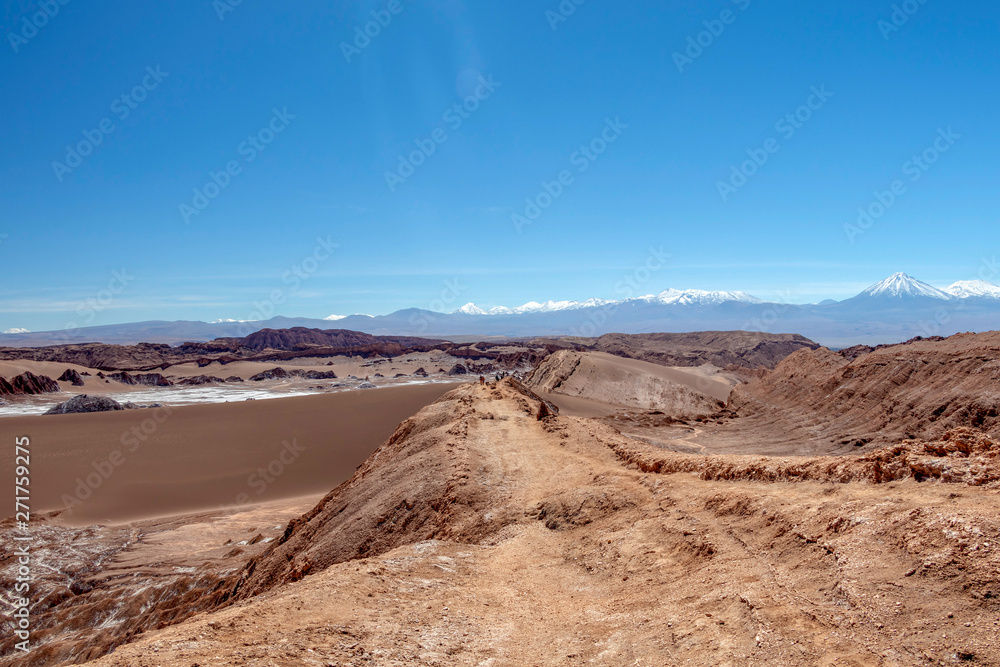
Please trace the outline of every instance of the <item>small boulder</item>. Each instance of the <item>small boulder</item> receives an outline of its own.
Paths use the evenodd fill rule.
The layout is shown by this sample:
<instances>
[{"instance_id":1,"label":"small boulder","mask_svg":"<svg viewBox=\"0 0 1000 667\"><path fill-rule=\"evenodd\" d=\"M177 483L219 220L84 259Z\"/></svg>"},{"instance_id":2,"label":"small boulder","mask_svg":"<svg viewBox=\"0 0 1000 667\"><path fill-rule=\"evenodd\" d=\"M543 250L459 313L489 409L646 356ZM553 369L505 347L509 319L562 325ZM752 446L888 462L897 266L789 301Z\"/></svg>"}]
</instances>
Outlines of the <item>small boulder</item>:
<instances>
[{"instance_id":1,"label":"small boulder","mask_svg":"<svg viewBox=\"0 0 1000 667\"><path fill-rule=\"evenodd\" d=\"M85 394L81 394L55 406L43 414L47 415L62 414L74 414L95 412L118 411L125 409L123 405L111 398L102 396L90 396Z\"/></svg>"}]
</instances>

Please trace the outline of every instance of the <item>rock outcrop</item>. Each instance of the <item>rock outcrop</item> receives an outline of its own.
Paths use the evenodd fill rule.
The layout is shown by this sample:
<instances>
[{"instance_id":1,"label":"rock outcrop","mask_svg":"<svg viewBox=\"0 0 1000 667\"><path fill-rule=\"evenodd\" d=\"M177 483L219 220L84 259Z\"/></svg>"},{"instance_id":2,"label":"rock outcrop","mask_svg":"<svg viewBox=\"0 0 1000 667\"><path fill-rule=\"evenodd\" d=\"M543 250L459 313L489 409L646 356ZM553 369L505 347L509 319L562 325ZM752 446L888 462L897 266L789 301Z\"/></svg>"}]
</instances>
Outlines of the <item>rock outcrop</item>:
<instances>
[{"instance_id":1,"label":"rock outcrop","mask_svg":"<svg viewBox=\"0 0 1000 667\"><path fill-rule=\"evenodd\" d=\"M155 386L160 387L173 386L173 383L163 375L158 373L149 373L132 375L126 371L109 374L107 377L123 384L134 386Z\"/></svg>"},{"instance_id":2,"label":"rock outcrop","mask_svg":"<svg viewBox=\"0 0 1000 667\"><path fill-rule=\"evenodd\" d=\"M70 399L53 407L44 413L45 415L68 414L73 414L97 412L118 411L125 410L124 406L110 397L100 396L90 396L85 394L81 394Z\"/></svg>"},{"instance_id":3,"label":"rock outcrop","mask_svg":"<svg viewBox=\"0 0 1000 667\"><path fill-rule=\"evenodd\" d=\"M306 379L313 380L337 379L336 373L332 371L324 371L296 369L290 372L290 375Z\"/></svg>"},{"instance_id":4,"label":"rock outcrop","mask_svg":"<svg viewBox=\"0 0 1000 667\"><path fill-rule=\"evenodd\" d=\"M58 379L58 381L67 382L71 382L73 386L84 386L84 382L79 372L73 369L67 369Z\"/></svg>"},{"instance_id":5,"label":"rock outcrop","mask_svg":"<svg viewBox=\"0 0 1000 667\"><path fill-rule=\"evenodd\" d=\"M181 386L197 386L209 384L223 383L227 382L219 377L204 375L200 375L182 379L175 382L176 385Z\"/></svg>"},{"instance_id":6,"label":"rock outcrop","mask_svg":"<svg viewBox=\"0 0 1000 667\"><path fill-rule=\"evenodd\" d=\"M61 391L57 382L46 376L36 375L30 372L26 372L14 377L10 381L0 378L0 395L35 395L49 393L56 393Z\"/></svg>"},{"instance_id":7,"label":"rock outcrop","mask_svg":"<svg viewBox=\"0 0 1000 667\"><path fill-rule=\"evenodd\" d=\"M272 369L261 372L249 378L250 381L256 382L279 379L287 379L293 376L282 367L277 367Z\"/></svg>"}]
</instances>

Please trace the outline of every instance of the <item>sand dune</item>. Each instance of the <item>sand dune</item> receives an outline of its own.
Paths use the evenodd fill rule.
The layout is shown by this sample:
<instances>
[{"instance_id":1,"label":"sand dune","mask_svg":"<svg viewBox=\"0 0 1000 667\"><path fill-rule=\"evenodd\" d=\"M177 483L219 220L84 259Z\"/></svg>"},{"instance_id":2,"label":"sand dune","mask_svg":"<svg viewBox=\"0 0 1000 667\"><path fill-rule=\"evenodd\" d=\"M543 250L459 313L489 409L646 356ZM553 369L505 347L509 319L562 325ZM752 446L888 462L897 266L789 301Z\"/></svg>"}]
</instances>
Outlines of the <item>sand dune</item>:
<instances>
[{"instance_id":1,"label":"sand dune","mask_svg":"<svg viewBox=\"0 0 1000 667\"><path fill-rule=\"evenodd\" d=\"M349 477L360 463L393 432L398 423L454 387L445 383L259 401L94 414L16 417L0 420L0 442L7 443L0 455L1 469L12 473L14 436L30 436L32 453L31 506L34 511L57 509L71 504L75 509L63 515L69 522L120 521L326 492Z\"/></svg>"}]
</instances>

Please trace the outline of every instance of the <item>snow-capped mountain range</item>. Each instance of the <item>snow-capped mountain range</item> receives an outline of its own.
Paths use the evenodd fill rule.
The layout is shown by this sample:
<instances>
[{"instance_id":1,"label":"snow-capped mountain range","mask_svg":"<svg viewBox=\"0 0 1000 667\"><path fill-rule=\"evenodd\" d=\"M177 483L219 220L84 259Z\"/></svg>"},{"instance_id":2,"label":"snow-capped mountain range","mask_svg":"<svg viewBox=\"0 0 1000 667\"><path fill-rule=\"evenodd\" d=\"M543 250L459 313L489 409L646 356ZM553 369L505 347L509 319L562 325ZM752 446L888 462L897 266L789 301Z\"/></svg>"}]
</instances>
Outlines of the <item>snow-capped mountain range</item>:
<instances>
[{"instance_id":1,"label":"snow-capped mountain range","mask_svg":"<svg viewBox=\"0 0 1000 667\"><path fill-rule=\"evenodd\" d=\"M595 298L584 301L531 301L520 306L512 308L502 306L484 309L471 302L455 310L451 314L476 316L491 315L512 315L534 313L547 313L636 302L653 304L701 307L730 303L765 304L764 300L742 291L710 291L695 289L680 290L671 288L661 292L617 301ZM981 280L959 281L943 288L937 288L916 279L904 273L896 273L859 293L854 299L873 298L896 298L919 297L948 301L954 299L979 298L1000 299L1000 286Z\"/></svg>"},{"instance_id":2,"label":"snow-capped mountain range","mask_svg":"<svg viewBox=\"0 0 1000 667\"><path fill-rule=\"evenodd\" d=\"M73 342L137 343L144 342L177 344L186 341L201 341L224 337L241 337L261 329L303 327L321 329L340 328L380 335L424 336L429 338L598 336L609 332L636 333L744 330L774 333L798 333L830 347L898 342L917 336L945 336L964 331L1000 330L1000 286L984 280L962 280L943 287L933 286L899 272L842 301L827 300L817 304L792 304L765 301L745 292L668 289L658 293L617 300L595 298L582 301L532 301L517 307L482 308L471 302L450 313L410 308L383 315L332 315L324 319L277 317L259 321L175 322L156 321L77 328L71 331L29 332L14 330L0 336L0 345L37 346Z\"/></svg>"}]
</instances>

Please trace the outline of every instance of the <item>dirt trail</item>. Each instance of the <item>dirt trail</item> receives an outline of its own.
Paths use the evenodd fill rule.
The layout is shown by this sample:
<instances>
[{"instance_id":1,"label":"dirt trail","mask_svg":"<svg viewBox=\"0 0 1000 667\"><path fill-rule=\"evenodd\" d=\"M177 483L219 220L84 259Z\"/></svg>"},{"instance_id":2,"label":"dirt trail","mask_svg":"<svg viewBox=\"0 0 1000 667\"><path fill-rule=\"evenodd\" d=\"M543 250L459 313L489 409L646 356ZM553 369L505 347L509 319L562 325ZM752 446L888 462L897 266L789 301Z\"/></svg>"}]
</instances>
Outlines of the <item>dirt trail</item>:
<instances>
[{"instance_id":1,"label":"dirt trail","mask_svg":"<svg viewBox=\"0 0 1000 667\"><path fill-rule=\"evenodd\" d=\"M266 551L242 574L236 597L250 589L260 594L144 637L93 664L108 666L321 665L829 665L1000 664L1000 494L980 487L907 481L888 484L762 481L749 475L729 481L709 481L688 473L644 473L621 457L624 450L667 456L594 420L565 417L537 419L539 404L507 384L458 388L408 422L356 475L285 532L283 543ZM373 509L380 542L363 526ZM313 567L304 578L293 567L306 557ZM321 554L339 553L332 563L320 563ZM361 548L371 555L360 560L349 556Z\"/></svg>"}]
</instances>

